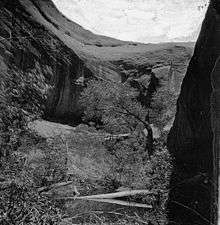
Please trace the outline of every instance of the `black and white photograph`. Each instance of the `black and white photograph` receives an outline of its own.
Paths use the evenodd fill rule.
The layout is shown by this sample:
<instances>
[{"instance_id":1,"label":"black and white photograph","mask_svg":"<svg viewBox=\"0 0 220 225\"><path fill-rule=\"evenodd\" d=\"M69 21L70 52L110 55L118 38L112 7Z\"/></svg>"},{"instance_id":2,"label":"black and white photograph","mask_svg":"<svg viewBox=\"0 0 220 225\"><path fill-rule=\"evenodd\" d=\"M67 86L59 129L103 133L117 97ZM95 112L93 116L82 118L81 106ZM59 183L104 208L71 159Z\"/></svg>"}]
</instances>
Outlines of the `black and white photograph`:
<instances>
[{"instance_id":1,"label":"black and white photograph","mask_svg":"<svg viewBox=\"0 0 220 225\"><path fill-rule=\"evenodd\" d=\"M0 225L220 225L219 191L220 113L220 0L0 0Z\"/></svg>"}]
</instances>

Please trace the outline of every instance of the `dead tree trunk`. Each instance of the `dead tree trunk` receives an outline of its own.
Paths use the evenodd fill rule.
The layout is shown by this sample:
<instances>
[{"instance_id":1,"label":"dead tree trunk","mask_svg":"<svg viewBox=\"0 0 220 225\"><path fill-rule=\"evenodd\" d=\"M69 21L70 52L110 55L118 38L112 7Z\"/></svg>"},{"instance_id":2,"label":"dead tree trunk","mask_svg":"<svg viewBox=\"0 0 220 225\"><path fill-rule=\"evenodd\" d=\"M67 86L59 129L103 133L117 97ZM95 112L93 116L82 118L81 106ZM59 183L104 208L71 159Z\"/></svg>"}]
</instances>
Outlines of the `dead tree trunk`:
<instances>
[{"instance_id":1,"label":"dead tree trunk","mask_svg":"<svg viewBox=\"0 0 220 225\"><path fill-rule=\"evenodd\" d=\"M154 150L153 141L153 132L152 128L149 123L149 113L148 113L145 118L145 121L143 121L144 126L147 131L147 134L146 147L145 147L148 152L149 157L153 154Z\"/></svg>"}]
</instances>

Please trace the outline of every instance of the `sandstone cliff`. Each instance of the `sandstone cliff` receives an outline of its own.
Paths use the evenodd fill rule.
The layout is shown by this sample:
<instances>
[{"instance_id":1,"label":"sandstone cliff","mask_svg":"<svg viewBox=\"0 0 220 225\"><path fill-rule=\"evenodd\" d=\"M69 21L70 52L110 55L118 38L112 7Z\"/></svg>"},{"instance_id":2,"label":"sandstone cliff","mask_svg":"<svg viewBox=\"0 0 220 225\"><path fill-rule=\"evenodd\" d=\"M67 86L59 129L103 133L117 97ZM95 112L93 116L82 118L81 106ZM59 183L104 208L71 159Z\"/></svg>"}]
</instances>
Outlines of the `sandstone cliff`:
<instances>
[{"instance_id":1,"label":"sandstone cliff","mask_svg":"<svg viewBox=\"0 0 220 225\"><path fill-rule=\"evenodd\" d=\"M33 72L41 76L45 77L49 88L47 104L45 115L46 118L52 118L56 120L77 121L81 115L80 107L78 104L78 99L83 87L83 81L96 76L116 81L123 81L130 77L137 79L144 74L146 75L145 86L142 85L142 89L147 89L150 83L156 80L151 78L151 74L145 74L147 69L152 66L155 67L155 73L161 81L162 85L167 79L167 70L163 68L169 67L170 61L174 61L180 71L176 73L178 84L180 84L188 61L191 55L193 43L188 43L146 44L126 42L103 36L98 36L84 29L77 24L69 20L58 11L51 0L2 0L0 3L0 11L1 15L0 26L0 61L1 65L0 70L6 72L12 67L23 72Z\"/></svg>"},{"instance_id":2,"label":"sandstone cliff","mask_svg":"<svg viewBox=\"0 0 220 225\"><path fill-rule=\"evenodd\" d=\"M169 207L170 225L174 221L181 225L198 224L216 224L216 195L217 183L216 172L214 175L214 167L216 171L218 160L216 159L220 147L216 145L213 152L213 136L219 135L218 130L215 125L219 123L217 120L219 112L219 106L216 95L214 93L214 101L210 101L213 89L212 84L215 89L219 89L218 82L212 80L211 75L216 61L220 54L220 14L219 7L220 1L216 0L211 2L204 21L202 27L195 49L194 54L191 60L185 77L182 86L180 95L178 101L176 118L172 129L169 136L168 143L170 151L174 158L175 166L171 184L172 189L170 195ZM214 69L215 73L215 78L217 73ZM211 107L213 104L213 110Z\"/></svg>"}]
</instances>

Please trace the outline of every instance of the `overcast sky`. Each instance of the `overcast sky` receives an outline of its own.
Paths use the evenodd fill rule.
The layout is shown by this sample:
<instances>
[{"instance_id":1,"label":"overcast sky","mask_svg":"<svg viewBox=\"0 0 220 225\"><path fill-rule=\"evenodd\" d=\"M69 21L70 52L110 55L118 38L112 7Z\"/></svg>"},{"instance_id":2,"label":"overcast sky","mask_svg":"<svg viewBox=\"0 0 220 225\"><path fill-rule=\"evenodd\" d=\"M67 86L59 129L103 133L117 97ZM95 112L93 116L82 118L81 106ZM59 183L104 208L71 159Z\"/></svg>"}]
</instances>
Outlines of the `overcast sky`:
<instances>
[{"instance_id":1,"label":"overcast sky","mask_svg":"<svg viewBox=\"0 0 220 225\"><path fill-rule=\"evenodd\" d=\"M81 25L85 28L95 33L104 35L124 40L143 42L145 43L154 42L183 41L195 41L199 32L200 26L205 14L206 7L203 8L199 7L209 0L53 0L60 11L73 21Z\"/></svg>"}]
</instances>

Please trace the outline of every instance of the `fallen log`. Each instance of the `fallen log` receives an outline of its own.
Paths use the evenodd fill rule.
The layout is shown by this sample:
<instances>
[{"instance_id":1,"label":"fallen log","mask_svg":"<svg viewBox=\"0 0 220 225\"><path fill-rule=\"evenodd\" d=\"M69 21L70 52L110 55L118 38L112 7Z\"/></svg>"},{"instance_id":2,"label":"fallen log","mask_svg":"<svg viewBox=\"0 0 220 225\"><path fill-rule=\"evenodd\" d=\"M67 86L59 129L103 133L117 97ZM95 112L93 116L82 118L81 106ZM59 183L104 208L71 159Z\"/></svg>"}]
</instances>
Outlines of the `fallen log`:
<instances>
[{"instance_id":1,"label":"fallen log","mask_svg":"<svg viewBox=\"0 0 220 225\"><path fill-rule=\"evenodd\" d=\"M86 131L82 131L84 132L80 132L78 133L89 135L96 137L104 138L105 141L112 140L116 139L127 138L131 137L132 134L131 133L119 134L115 134L101 133L97 133Z\"/></svg>"},{"instance_id":2,"label":"fallen log","mask_svg":"<svg viewBox=\"0 0 220 225\"><path fill-rule=\"evenodd\" d=\"M75 182L73 181L70 181L66 182L56 183L51 185L38 188L37 189L38 192L40 193L45 192L49 192L50 190L58 188L67 186ZM4 190L8 188L10 186L16 182L13 180L8 181L0 182L0 190ZM74 191L77 193L75 194L79 194L75 186L74 185Z\"/></svg>"},{"instance_id":3,"label":"fallen log","mask_svg":"<svg viewBox=\"0 0 220 225\"><path fill-rule=\"evenodd\" d=\"M70 181L66 182L57 183L47 186L41 187L37 189L39 193L40 192L45 192L46 190L46 192L52 189L57 188L64 187L69 185L73 183L75 181Z\"/></svg>"},{"instance_id":4,"label":"fallen log","mask_svg":"<svg viewBox=\"0 0 220 225\"><path fill-rule=\"evenodd\" d=\"M78 199L80 200L97 199L112 199L121 197L125 197L138 195L142 194L143 195L155 194L154 193L147 190L130 190L126 191L118 192L114 193L102 194L97 195L83 196L74 197L70 197L60 198L63 199L70 200L74 200Z\"/></svg>"},{"instance_id":5,"label":"fallen log","mask_svg":"<svg viewBox=\"0 0 220 225\"><path fill-rule=\"evenodd\" d=\"M113 140L118 139L131 137L131 134L129 133L125 134L121 134L115 135L106 135L105 138L106 141L111 140Z\"/></svg>"},{"instance_id":6,"label":"fallen log","mask_svg":"<svg viewBox=\"0 0 220 225\"><path fill-rule=\"evenodd\" d=\"M149 205L141 203L132 202L119 200L111 199L86 199L89 201L94 201L104 203L116 204L119 205L131 207L144 208L152 209L153 208L152 205Z\"/></svg>"}]
</instances>

